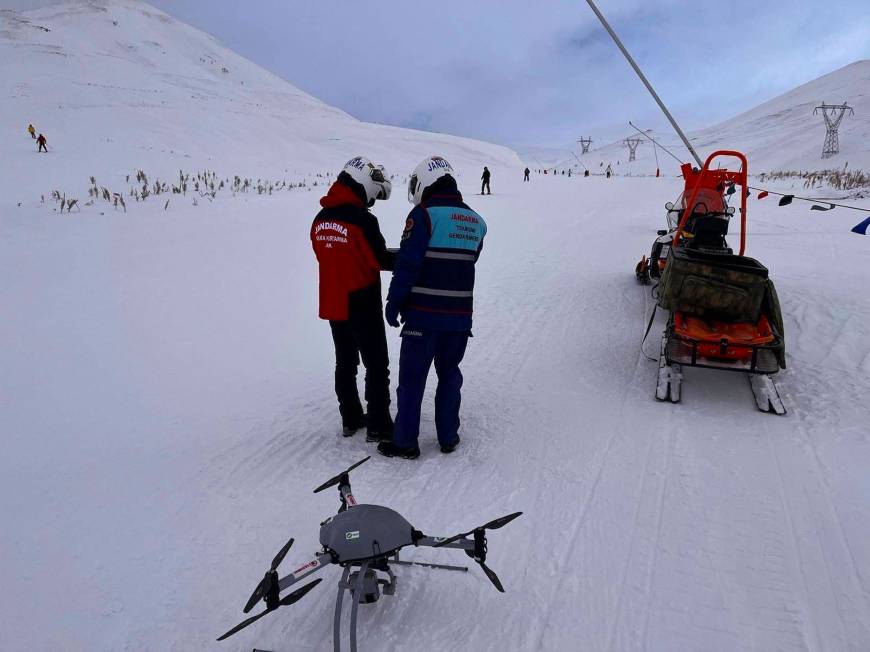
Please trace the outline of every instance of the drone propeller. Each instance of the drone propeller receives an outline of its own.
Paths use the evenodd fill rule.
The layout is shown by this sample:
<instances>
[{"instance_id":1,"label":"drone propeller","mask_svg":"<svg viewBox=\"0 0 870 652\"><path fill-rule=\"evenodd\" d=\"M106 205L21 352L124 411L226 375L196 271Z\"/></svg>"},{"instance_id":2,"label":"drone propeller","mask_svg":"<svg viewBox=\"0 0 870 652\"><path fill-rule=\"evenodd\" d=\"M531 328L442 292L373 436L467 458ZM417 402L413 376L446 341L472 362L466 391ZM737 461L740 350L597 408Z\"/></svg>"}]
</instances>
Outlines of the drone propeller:
<instances>
[{"instance_id":1,"label":"drone propeller","mask_svg":"<svg viewBox=\"0 0 870 652\"><path fill-rule=\"evenodd\" d=\"M474 534L478 530L493 530L498 529L506 525L519 516L524 512L517 512L512 514L495 519L484 525L467 532L459 534L439 542L432 547L441 547Z\"/></svg>"},{"instance_id":2,"label":"drone propeller","mask_svg":"<svg viewBox=\"0 0 870 652\"><path fill-rule=\"evenodd\" d=\"M249 613L254 606L262 599L271 597L273 603L277 597L278 585L278 577L277 568L281 563L294 542L292 537L279 551L273 559L269 569L265 574L263 578L257 586L247 602L243 610L244 613Z\"/></svg>"},{"instance_id":3,"label":"drone propeller","mask_svg":"<svg viewBox=\"0 0 870 652\"><path fill-rule=\"evenodd\" d=\"M318 578L284 597L275 605L269 607L264 611L249 618L237 625L216 640L221 641L233 635L279 607L292 605L306 595L315 586L322 581L322 578Z\"/></svg>"},{"instance_id":4,"label":"drone propeller","mask_svg":"<svg viewBox=\"0 0 870 652\"><path fill-rule=\"evenodd\" d=\"M368 456L358 462L357 462L341 473L335 476L315 489L313 493L318 493L328 488L339 484L345 476L365 462L369 460L372 457Z\"/></svg>"},{"instance_id":5,"label":"drone propeller","mask_svg":"<svg viewBox=\"0 0 870 652\"><path fill-rule=\"evenodd\" d=\"M490 580L495 587L499 592L505 593L505 589L504 589L500 580L494 571L490 568L482 561L477 561L486 575Z\"/></svg>"},{"instance_id":6,"label":"drone propeller","mask_svg":"<svg viewBox=\"0 0 870 652\"><path fill-rule=\"evenodd\" d=\"M512 514L495 519L480 527L468 532L454 536L439 542L433 547L442 547L471 535L474 535L474 549L465 551L468 556L478 563L488 578L499 592L506 592L501 582L496 573L485 564L487 549L487 541L485 535L486 530L494 530L503 527L522 514L522 512L517 512Z\"/></svg>"}]
</instances>

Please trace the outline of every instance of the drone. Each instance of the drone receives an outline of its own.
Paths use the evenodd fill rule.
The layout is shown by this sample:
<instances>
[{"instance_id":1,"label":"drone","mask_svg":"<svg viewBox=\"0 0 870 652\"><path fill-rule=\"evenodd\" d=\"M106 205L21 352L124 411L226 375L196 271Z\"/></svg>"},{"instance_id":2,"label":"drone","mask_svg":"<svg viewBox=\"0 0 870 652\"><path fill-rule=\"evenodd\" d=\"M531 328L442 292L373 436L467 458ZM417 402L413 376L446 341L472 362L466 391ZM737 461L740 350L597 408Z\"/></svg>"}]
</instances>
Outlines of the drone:
<instances>
[{"instance_id":1,"label":"drone","mask_svg":"<svg viewBox=\"0 0 870 652\"><path fill-rule=\"evenodd\" d=\"M523 513L517 512L498 518L470 531L448 537L436 537L425 535L394 510L383 506L358 503L351 490L349 473L371 458L366 457L316 488L315 494L337 485L341 504L337 514L321 523L319 538L323 550L284 578L279 577L278 568L294 542L292 538L281 548L245 605L243 612L248 613L261 601L265 602L266 609L238 624L216 640L221 641L233 635L282 606L289 606L300 600L323 579L319 578L281 597L282 592L329 565L335 564L344 568L339 582L335 607L333 637L334 651L341 652L341 615L344 593L348 592L352 601L349 638L351 652L357 651L357 613L359 605L377 602L381 594L394 596L397 583L391 565L417 566L452 571L468 572L468 567L400 560L399 551L406 546L461 549L478 564L497 590L504 593L505 589L495 572L486 565L487 549L486 531L502 528Z\"/></svg>"}]
</instances>

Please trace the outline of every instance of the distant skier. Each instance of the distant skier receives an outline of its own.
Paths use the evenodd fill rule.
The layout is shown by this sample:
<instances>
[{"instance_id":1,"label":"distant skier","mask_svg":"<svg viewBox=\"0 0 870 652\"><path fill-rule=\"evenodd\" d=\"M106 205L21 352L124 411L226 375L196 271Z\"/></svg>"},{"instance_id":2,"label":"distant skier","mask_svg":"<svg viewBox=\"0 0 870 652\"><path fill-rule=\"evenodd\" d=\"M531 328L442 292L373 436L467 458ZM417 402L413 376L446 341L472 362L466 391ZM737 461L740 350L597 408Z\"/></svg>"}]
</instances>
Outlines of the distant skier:
<instances>
[{"instance_id":1,"label":"distant skier","mask_svg":"<svg viewBox=\"0 0 870 652\"><path fill-rule=\"evenodd\" d=\"M584 177L588 177L590 176L590 172L588 169L584 171Z\"/></svg>"},{"instance_id":2,"label":"distant skier","mask_svg":"<svg viewBox=\"0 0 870 652\"><path fill-rule=\"evenodd\" d=\"M48 152L46 144L47 143L46 139L43 134L40 133L37 139L38 149L38 153L43 152L47 153Z\"/></svg>"},{"instance_id":3,"label":"distant skier","mask_svg":"<svg viewBox=\"0 0 870 652\"><path fill-rule=\"evenodd\" d=\"M391 193L391 184L383 167L375 165L366 157L355 157L346 164L326 195L320 201L322 209L313 221L310 236L319 265L319 317L330 322L335 351L335 388L345 437L350 436L363 427L367 428L367 441L391 441L393 422L390 414L389 363L382 309L380 271L392 269L394 257L387 249L376 218L368 209L378 200L387 200ZM357 389L356 378L360 356L365 367L365 397L369 413L364 414Z\"/></svg>"},{"instance_id":4,"label":"distant skier","mask_svg":"<svg viewBox=\"0 0 870 652\"><path fill-rule=\"evenodd\" d=\"M610 164L609 163L605 171L606 178L611 178L612 173L612 169Z\"/></svg>"},{"instance_id":5,"label":"distant skier","mask_svg":"<svg viewBox=\"0 0 870 652\"><path fill-rule=\"evenodd\" d=\"M420 454L418 443L421 408L427 377L433 360L438 380L435 396L435 425L441 453L452 453L459 443L459 415L463 378L459 367L471 334L475 269L487 229L484 219L465 204L457 186L452 166L443 158L431 157L420 163L409 180L408 197L414 207L408 216L387 298L385 313L390 326L399 327L399 314L404 318L397 395L398 406L393 442L378 444L378 452L388 457L417 458Z\"/></svg>"},{"instance_id":6,"label":"distant skier","mask_svg":"<svg viewBox=\"0 0 870 652\"><path fill-rule=\"evenodd\" d=\"M481 195L483 195L485 189L487 194L491 194L490 185L490 181L491 173L485 165L481 178L482 182Z\"/></svg>"},{"instance_id":7,"label":"distant skier","mask_svg":"<svg viewBox=\"0 0 870 652\"><path fill-rule=\"evenodd\" d=\"M27 130L33 140L37 138L36 134L36 130L32 124L29 124Z\"/></svg>"},{"instance_id":8,"label":"distant skier","mask_svg":"<svg viewBox=\"0 0 870 652\"><path fill-rule=\"evenodd\" d=\"M524 182L526 182L530 181L530 170L527 166L524 171Z\"/></svg>"}]
</instances>

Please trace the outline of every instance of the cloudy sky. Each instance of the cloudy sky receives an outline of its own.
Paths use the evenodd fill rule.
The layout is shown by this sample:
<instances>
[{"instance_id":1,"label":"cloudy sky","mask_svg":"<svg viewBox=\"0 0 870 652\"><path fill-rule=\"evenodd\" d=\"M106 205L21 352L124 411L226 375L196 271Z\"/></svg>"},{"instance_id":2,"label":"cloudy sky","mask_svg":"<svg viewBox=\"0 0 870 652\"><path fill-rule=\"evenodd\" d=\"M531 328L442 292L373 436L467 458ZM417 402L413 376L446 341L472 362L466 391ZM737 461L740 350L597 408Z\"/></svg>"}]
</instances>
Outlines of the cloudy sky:
<instances>
[{"instance_id":1,"label":"cloudy sky","mask_svg":"<svg viewBox=\"0 0 870 652\"><path fill-rule=\"evenodd\" d=\"M645 126L662 126L657 109L583 0L444 0L426 3L403 0L150 0L153 5L217 37L223 43L317 97L361 119L465 135L513 145L565 145L583 134L606 138L623 134L628 119ZM778 0L729 0L721 2L690 0L598 0L599 5L685 128L707 126L827 72L870 55L870 5L867 0ZM0 0L0 5L49 4L39 0Z\"/></svg>"}]
</instances>

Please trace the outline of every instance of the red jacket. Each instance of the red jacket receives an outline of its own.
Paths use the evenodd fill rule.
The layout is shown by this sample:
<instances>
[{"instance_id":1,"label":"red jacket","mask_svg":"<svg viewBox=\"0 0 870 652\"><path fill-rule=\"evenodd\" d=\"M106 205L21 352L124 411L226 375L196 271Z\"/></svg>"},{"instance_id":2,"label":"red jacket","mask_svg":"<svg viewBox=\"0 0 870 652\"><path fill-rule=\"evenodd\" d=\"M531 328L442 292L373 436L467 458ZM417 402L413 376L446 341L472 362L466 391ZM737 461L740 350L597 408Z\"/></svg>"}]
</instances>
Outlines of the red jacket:
<instances>
[{"instance_id":1,"label":"red jacket","mask_svg":"<svg viewBox=\"0 0 870 652\"><path fill-rule=\"evenodd\" d=\"M361 302L381 304L380 271L392 269L393 255L388 252L376 217L368 211L363 201L350 187L337 181L320 201L322 209L314 219L310 233L313 248L319 264L319 315L323 320L344 321L348 319L350 310Z\"/></svg>"}]
</instances>

